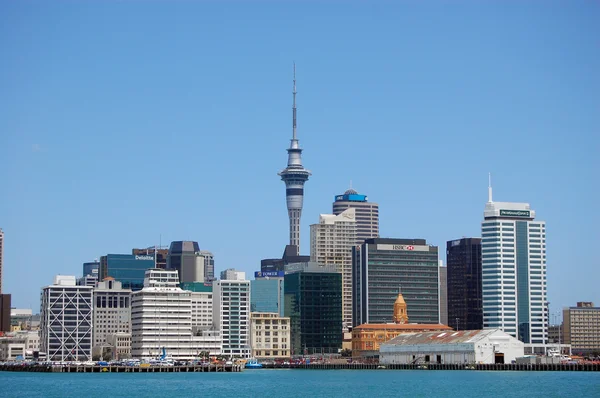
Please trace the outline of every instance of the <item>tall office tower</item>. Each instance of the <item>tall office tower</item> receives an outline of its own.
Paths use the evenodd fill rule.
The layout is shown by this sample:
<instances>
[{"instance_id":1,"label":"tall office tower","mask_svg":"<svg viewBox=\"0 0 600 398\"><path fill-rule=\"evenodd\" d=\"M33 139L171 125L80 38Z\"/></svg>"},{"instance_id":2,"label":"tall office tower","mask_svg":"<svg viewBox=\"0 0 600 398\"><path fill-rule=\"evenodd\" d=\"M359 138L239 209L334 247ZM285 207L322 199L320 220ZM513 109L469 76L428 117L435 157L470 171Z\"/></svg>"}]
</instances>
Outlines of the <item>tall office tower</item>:
<instances>
[{"instance_id":1,"label":"tall office tower","mask_svg":"<svg viewBox=\"0 0 600 398\"><path fill-rule=\"evenodd\" d=\"M167 259L167 269L177 270L180 278L180 282L205 282L205 277L204 273L205 267L205 258L201 255L198 243L191 241L175 241L170 244L169 253Z\"/></svg>"},{"instance_id":2,"label":"tall office tower","mask_svg":"<svg viewBox=\"0 0 600 398\"><path fill-rule=\"evenodd\" d=\"M152 246L144 249L138 249L136 248L132 249L132 255L145 256L155 256L155 268L166 269L167 259L168 254L169 250L160 246Z\"/></svg>"},{"instance_id":3,"label":"tall office tower","mask_svg":"<svg viewBox=\"0 0 600 398\"><path fill-rule=\"evenodd\" d=\"M249 358L251 354L250 339L250 281L246 280L221 280L213 282L213 324L215 329L219 330L222 340L222 354L226 356L235 356L245 358Z\"/></svg>"},{"instance_id":4,"label":"tall office tower","mask_svg":"<svg viewBox=\"0 0 600 398\"><path fill-rule=\"evenodd\" d=\"M482 225L482 291L483 323L484 328L495 328L500 329L525 343L538 344L545 344L547 340L546 287L546 238L545 221L535 221L535 213L527 203L493 202L491 184L489 190L489 199L486 203Z\"/></svg>"},{"instance_id":5,"label":"tall office tower","mask_svg":"<svg viewBox=\"0 0 600 398\"><path fill-rule=\"evenodd\" d=\"M439 318L439 323L446 325L448 324L448 314L447 277L447 267L443 266L442 262L440 260L439 273L439 311L440 309Z\"/></svg>"},{"instance_id":6,"label":"tall office tower","mask_svg":"<svg viewBox=\"0 0 600 398\"><path fill-rule=\"evenodd\" d=\"M53 284L42 289L41 306L40 340L41 344L40 351L47 353L47 361L87 361L92 359L93 304L92 300L93 288L88 286L77 286L75 276L68 276L56 275Z\"/></svg>"},{"instance_id":7,"label":"tall office tower","mask_svg":"<svg viewBox=\"0 0 600 398\"><path fill-rule=\"evenodd\" d=\"M287 167L278 174L285 183L286 187L286 197L289 220L289 244L296 247L296 255L300 254L300 223L303 204L304 184L312 173L303 167L301 159L302 150L299 145L297 137L296 112L297 114L296 103L296 88L295 65L294 63L293 96L293 134L290 146L287 150L288 154L288 160Z\"/></svg>"},{"instance_id":8,"label":"tall office tower","mask_svg":"<svg viewBox=\"0 0 600 398\"><path fill-rule=\"evenodd\" d=\"M155 265L155 259L153 255L108 254L100 257L100 266L98 280L101 281L108 277L112 277L122 283L123 288L130 289L133 291L141 290L144 285L145 274L148 269L153 269Z\"/></svg>"},{"instance_id":9,"label":"tall office tower","mask_svg":"<svg viewBox=\"0 0 600 398\"><path fill-rule=\"evenodd\" d=\"M426 239L369 238L361 246L353 247L353 326L369 323L392 323L393 306L398 294L402 293L408 307L408 316L412 322L427 324L439 324L439 276L438 247L427 244Z\"/></svg>"},{"instance_id":10,"label":"tall office tower","mask_svg":"<svg viewBox=\"0 0 600 398\"><path fill-rule=\"evenodd\" d=\"M338 215L331 215L321 214L319 218L319 224L314 224L310 226L311 238L311 261L323 265L335 265L337 272L342 273L343 319L344 328L352 327L352 248L356 242L356 230L357 226L354 208L348 208Z\"/></svg>"},{"instance_id":11,"label":"tall office tower","mask_svg":"<svg viewBox=\"0 0 600 398\"><path fill-rule=\"evenodd\" d=\"M214 261L214 257L213 253L209 251L202 250L198 253L204 257L205 264L204 271L204 282L211 282L215 280L214 267L215 266Z\"/></svg>"},{"instance_id":12,"label":"tall office tower","mask_svg":"<svg viewBox=\"0 0 600 398\"><path fill-rule=\"evenodd\" d=\"M266 272L258 271L254 273L255 279L250 281L251 287L251 312L262 312L277 313L282 317L284 313L284 271L274 271Z\"/></svg>"},{"instance_id":13,"label":"tall office tower","mask_svg":"<svg viewBox=\"0 0 600 398\"><path fill-rule=\"evenodd\" d=\"M332 266L321 266L316 263L307 263L289 264L286 268L286 273L284 278L285 316L290 318L292 355L336 353L342 348L343 335L342 310L342 275Z\"/></svg>"},{"instance_id":14,"label":"tall office tower","mask_svg":"<svg viewBox=\"0 0 600 398\"><path fill-rule=\"evenodd\" d=\"M167 355L176 359L196 359L200 351L209 351L211 355L220 354L220 340L218 336L210 335L194 336L192 325L192 300L190 291L185 291L178 287L179 283L179 278L176 270L151 269L146 271L146 276L143 289L132 293L131 307L132 329L132 356L140 358L153 358L161 354L164 348Z\"/></svg>"},{"instance_id":15,"label":"tall office tower","mask_svg":"<svg viewBox=\"0 0 600 398\"><path fill-rule=\"evenodd\" d=\"M223 280L246 280L246 276L245 272L236 270L234 268L230 268L220 272L220 279Z\"/></svg>"},{"instance_id":16,"label":"tall office tower","mask_svg":"<svg viewBox=\"0 0 600 398\"><path fill-rule=\"evenodd\" d=\"M131 338L131 289L122 289L122 283L109 277L103 281L99 282L93 292L93 350L97 347L106 346L109 342L109 336L117 333L126 334Z\"/></svg>"},{"instance_id":17,"label":"tall office tower","mask_svg":"<svg viewBox=\"0 0 600 398\"><path fill-rule=\"evenodd\" d=\"M448 325L457 330L478 330L483 329L482 286L481 238L463 238L456 240L448 241L446 251L447 273L448 317Z\"/></svg>"},{"instance_id":18,"label":"tall office tower","mask_svg":"<svg viewBox=\"0 0 600 398\"><path fill-rule=\"evenodd\" d=\"M336 195L333 204L333 214L337 215L350 208L354 208L356 215L356 245L361 245L366 239L379 237L379 207L377 203L367 202L367 196L358 194L355 190L349 189L342 195Z\"/></svg>"},{"instance_id":19,"label":"tall office tower","mask_svg":"<svg viewBox=\"0 0 600 398\"><path fill-rule=\"evenodd\" d=\"M96 259L92 262L87 262L83 263L82 270L83 271L82 276L84 277L89 275L90 276L95 276L97 280L100 266L100 262Z\"/></svg>"},{"instance_id":20,"label":"tall office tower","mask_svg":"<svg viewBox=\"0 0 600 398\"><path fill-rule=\"evenodd\" d=\"M0 332L11 332L11 294L0 294Z\"/></svg>"},{"instance_id":21,"label":"tall office tower","mask_svg":"<svg viewBox=\"0 0 600 398\"><path fill-rule=\"evenodd\" d=\"M191 291L192 309L192 328L195 335L199 331L211 330L213 328L212 311L213 295L212 286L204 291Z\"/></svg>"},{"instance_id":22,"label":"tall office tower","mask_svg":"<svg viewBox=\"0 0 600 398\"><path fill-rule=\"evenodd\" d=\"M298 255L298 247L291 245L286 245L283 254L281 258L273 259L261 259L261 272L275 272L284 271L286 265L294 263L301 263L310 261L310 256L304 255Z\"/></svg>"},{"instance_id":23,"label":"tall office tower","mask_svg":"<svg viewBox=\"0 0 600 398\"><path fill-rule=\"evenodd\" d=\"M2 293L2 289L3 271L3 253L4 237L4 233L0 227L0 294Z\"/></svg>"}]
</instances>

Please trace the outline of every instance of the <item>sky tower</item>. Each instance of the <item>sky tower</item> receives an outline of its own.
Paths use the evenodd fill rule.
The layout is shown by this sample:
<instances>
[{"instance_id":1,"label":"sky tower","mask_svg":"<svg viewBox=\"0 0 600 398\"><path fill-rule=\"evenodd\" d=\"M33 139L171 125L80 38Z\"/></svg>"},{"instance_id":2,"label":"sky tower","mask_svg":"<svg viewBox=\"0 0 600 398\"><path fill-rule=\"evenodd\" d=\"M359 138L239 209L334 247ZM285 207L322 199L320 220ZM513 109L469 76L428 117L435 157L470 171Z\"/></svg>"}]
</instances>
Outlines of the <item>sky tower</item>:
<instances>
[{"instance_id":1,"label":"sky tower","mask_svg":"<svg viewBox=\"0 0 600 398\"><path fill-rule=\"evenodd\" d=\"M278 174L286 185L286 196L289 219L289 244L295 246L298 256L300 251L300 222L303 204L304 185L311 174L309 170L305 169L302 164L301 157L302 150L299 145L297 137L297 131L296 116L297 112L296 103L296 91L295 62L294 64L293 91L293 136L291 140L290 146L287 150L288 154L288 160L287 167Z\"/></svg>"}]
</instances>

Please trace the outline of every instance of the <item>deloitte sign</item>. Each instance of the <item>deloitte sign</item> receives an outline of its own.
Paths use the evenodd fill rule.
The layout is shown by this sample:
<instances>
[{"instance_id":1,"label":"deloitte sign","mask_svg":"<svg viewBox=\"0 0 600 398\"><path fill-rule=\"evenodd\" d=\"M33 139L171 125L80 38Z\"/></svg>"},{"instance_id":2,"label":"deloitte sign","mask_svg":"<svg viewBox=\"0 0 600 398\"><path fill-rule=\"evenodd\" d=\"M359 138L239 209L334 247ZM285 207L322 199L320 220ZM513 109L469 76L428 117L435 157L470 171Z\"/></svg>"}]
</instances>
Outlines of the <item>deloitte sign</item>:
<instances>
[{"instance_id":1,"label":"deloitte sign","mask_svg":"<svg viewBox=\"0 0 600 398\"><path fill-rule=\"evenodd\" d=\"M154 257L149 255L136 255L135 258L135 260L154 260Z\"/></svg>"},{"instance_id":2,"label":"deloitte sign","mask_svg":"<svg viewBox=\"0 0 600 398\"><path fill-rule=\"evenodd\" d=\"M530 211L524 210L512 210L500 209L500 216L509 217L530 218L531 218L530 213Z\"/></svg>"}]
</instances>

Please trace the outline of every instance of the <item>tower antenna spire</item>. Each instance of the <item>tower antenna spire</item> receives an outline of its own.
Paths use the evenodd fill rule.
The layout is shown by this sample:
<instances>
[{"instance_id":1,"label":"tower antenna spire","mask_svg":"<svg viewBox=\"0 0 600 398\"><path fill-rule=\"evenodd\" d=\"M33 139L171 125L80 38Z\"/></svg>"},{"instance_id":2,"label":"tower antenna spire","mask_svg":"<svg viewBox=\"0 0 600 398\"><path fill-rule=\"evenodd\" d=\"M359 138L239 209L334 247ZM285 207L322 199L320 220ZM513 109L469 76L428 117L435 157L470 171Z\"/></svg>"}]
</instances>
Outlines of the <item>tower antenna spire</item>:
<instances>
[{"instance_id":1,"label":"tower antenna spire","mask_svg":"<svg viewBox=\"0 0 600 398\"><path fill-rule=\"evenodd\" d=\"M492 172L488 173L488 202L492 202L492 192L491 177L491 173Z\"/></svg>"},{"instance_id":2,"label":"tower antenna spire","mask_svg":"<svg viewBox=\"0 0 600 398\"><path fill-rule=\"evenodd\" d=\"M296 66L294 61L293 66L293 140L296 140L297 138L296 132L297 128L296 119L297 110L296 105L296 93L297 95L296 86Z\"/></svg>"}]
</instances>

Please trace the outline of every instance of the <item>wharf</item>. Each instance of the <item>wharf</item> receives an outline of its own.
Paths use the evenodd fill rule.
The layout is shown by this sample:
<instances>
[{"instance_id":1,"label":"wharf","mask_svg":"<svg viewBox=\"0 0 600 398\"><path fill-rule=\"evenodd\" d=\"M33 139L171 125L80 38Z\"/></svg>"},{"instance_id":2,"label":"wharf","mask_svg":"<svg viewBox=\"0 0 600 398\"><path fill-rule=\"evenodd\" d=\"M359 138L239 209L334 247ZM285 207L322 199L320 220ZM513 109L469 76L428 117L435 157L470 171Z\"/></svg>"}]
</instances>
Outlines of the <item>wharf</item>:
<instances>
[{"instance_id":1,"label":"wharf","mask_svg":"<svg viewBox=\"0 0 600 398\"><path fill-rule=\"evenodd\" d=\"M389 365L350 363L342 364L336 364L293 364L285 365L274 364L262 365L267 369L279 369L283 368L296 369L314 369L335 370L333 369L348 370L468 370L491 371L600 371L600 363L576 364L387 364Z\"/></svg>"},{"instance_id":2,"label":"wharf","mask_svg":"<svg viewBox=\"0 0 600 398\"><path fill-rule=\"evenodd\" d=\"M64 365L44 365L40 364L24 365L14 364L12 365L0 365L0 371L44 372L61 373L147 373L200 372L240 372L244 369L242 365L216 365L212 364L208 365L166 366L135 367L127 366L102 366Z\"/></svg>"}]
</instances>

